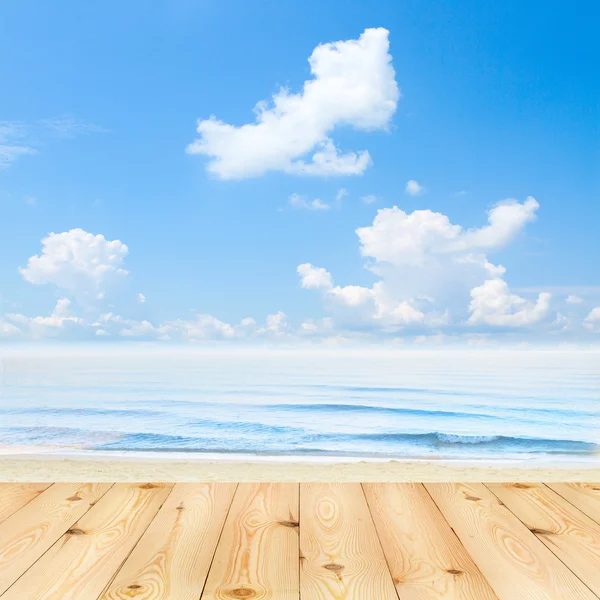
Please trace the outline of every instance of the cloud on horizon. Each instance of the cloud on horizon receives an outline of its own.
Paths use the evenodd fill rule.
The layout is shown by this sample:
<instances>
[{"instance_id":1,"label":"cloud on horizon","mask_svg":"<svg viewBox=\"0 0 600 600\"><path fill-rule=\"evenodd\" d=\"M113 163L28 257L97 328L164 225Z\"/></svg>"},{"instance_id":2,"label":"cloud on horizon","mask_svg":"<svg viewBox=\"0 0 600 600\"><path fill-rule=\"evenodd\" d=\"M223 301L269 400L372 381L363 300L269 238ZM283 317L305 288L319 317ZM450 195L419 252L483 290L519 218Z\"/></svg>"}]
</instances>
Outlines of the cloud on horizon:
<instances>
[{"instance_id":1,"label":"cloud on horizon","mask_svg":"<svg viewBox=\"0 0 600 600\"><path fill-rule=\"evenodd\" d=\"M540 291L536 298L528 299L510 291L502 264L493 264L487 255L505 248L535 217L540 204L530 197L522 203L508 199L490 208L486 225L470 229L451 223L447 216L426 209L407 213L396 207L380 209L370 226L356 229L366 268L377 278L372 286L336 285L330 271L306 262L297 267L301 288L318 292L329 315L323 318L306 318L295 326L283 311L267 315L261 323L249 316L236 323L227 323L212 315L199 312L192 318L175 318L157 324L136 314L148 304L145 294L128 289L129 272L124 264L129 250L125 243L79 229L49 235L41 240L42 250L19 269L24 279L35 285L53 285L62 295L48 315L30 317L13 312L0 317L0 340L73 340L110 339L197 343L216 341L340 344L412 340L416 344L436 344L457 341L471 345L494 344L502 335L514 338L514 332L522 331L526 336L589 335L600 333L600 306L591 309L571 296L562 298L563 315L549 292ZM117 299L129 295L131 301L119 306ZM110 295L117 289L125 290L121 296Z\"/></svg>"}]
</instances>

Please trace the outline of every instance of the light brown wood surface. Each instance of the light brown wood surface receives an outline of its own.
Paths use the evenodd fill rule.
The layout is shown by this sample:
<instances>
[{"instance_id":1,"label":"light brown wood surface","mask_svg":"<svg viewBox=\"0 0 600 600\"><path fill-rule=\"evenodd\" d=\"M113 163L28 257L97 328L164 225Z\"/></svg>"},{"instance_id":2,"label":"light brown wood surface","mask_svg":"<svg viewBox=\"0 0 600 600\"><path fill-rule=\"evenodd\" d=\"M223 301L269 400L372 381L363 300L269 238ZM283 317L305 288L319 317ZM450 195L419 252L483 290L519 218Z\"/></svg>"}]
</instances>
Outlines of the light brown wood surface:
<instances>
[{"instance_id":1,"label":"light brown wood surface","mask_svg":"<svg viewBox=\"0 0 600 600\"><path fill-rule=\"evenodd\" d=\"M489 484L487 486L505 505L535 535L596 594L600 596L600 525L588 517L565 499L543 484L523 483Z\"/></svg>"},{"instance_id":2,"label":"light brown wood surface","mask_svg":"<svg viewBox=\"0 0 600 600\"><path fill-rule=\"evenodd\" d=\"M239 484L222 533L201 600L298 600L299 559L298 542L298 518L299 488L298 484L282 483Z\"/></svg>"},{"instance_id":3,"label":"light brown wood surface","mask_svg":"<svg viewBox=\"0 0 600 600\"><path fill-rule=\"evenodd\" d=\"M39 494L52 485L51 483L0 483L0 523L39 495Z\"/></svg>"},{"instance_id":4,"label":"light brown wood surface","mask_svg":"<svg viewBox=\"0 0 600 600\"><path fill-rule=\"evenodd\" d=\"M170 491L171 484L116 484L25 573L22 577L1 596L2 600L97 600L153 519Z\"/></svg>"},{"instance_id":5,"label":"light brown wood surface","mask_svg":"<svg viewBox=\"0 0 600 600\"><path fill-rule=\"evenodd\" d=\"M124 600L134 598L138 600L199 600L237 484L229 483L191 483L187 484L176 484L168 498L132 553L127 559L109 590L102 596L103 600Z\"/></svg>"},{"instance_id":6,"label":"light brown wood surface","mask_svg":"<svg viewBox=\"0 0 600 600\"><path fill-rule=\"evenodd\" d=\"M496 596L446 521L422 484L414 483L383 484L378 483L364 483L363 487L399 597L404 600L496 600Z\"/></svg>"},{"instance_id":7,"label":"light brown wood surface","mask_svg":"<svg viewBox=\"0 0 600 600\"><path fill-rule=\"evenodd\" d=\"M302 600L346 600L360 599L397 600L397 596L373 521L360 484L315 483L301 485L300 522L301 577L300 581Z\"/></svg>"},{"instance_id":8,"label":"light brown wood surface","mask_svg":"<svg viewBox=\"0 0 600 600\"><path fill-rule=\"evenodd\" d=\"M0 484L0 508L6 516L0 523L0 600L594 600L600 600L600 486L596 484L462 484L329 483L301 484L289 483L63 484Z\"/></svg>"},{"instance_id":9,"label":"light brown wood surface","mask_svg":"<svg viewBox=\"0 0 600 600\"><path fill-rule=\"evenodd\" d=\"M588 516L600 524L600 483L549 483L548 486L578 508Z\"/></svg>"},{"instance_id":10,"label":"light brown wood surface","mask_svg":"<svg viewBox=\"0 0 600 600\"><path fill-rule=\"evenodd\" d=\"M424 484L442 513L498 596L502 600L558 600L562 598L573 600L596 600L596 596L539 540L482 484L446 483Z\"/></svg>"},{"instance_id":11,"label":"light brown wood surface","mask_svg":"<svg viewBox=\"0 0 600 600\"><path fill-rule=\"evenodd\" d=\"M57 483L50 487L0 524L0 595L4 592L37 560L80 518L109 490L112 484L104 483L77 483L73 484Z\"/></svg>"}]
</instances>

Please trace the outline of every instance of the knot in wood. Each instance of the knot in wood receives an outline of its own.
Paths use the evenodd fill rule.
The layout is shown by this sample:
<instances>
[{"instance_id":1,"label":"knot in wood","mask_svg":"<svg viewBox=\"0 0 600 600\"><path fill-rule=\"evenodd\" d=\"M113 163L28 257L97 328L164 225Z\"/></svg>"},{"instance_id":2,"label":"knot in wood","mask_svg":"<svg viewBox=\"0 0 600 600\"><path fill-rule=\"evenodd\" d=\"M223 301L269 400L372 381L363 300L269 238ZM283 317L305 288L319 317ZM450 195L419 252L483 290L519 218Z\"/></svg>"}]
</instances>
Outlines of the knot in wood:
<instances>
[{"instance_id":1,"label":"knot in wood","mask_svg":"<svg viewBox=\"0 0 600 600\"><path fill-rule=\"evenodd\" d=\"M86 533L81 529L76 528L72 528L68 530L67 531L66 533L70 535L83 535Z\"/></svg>"},{"instance_id":2,"label":"knot in wood","mask_svg":"<svg viewBox=\"0 0 600 600\"><path fill-rule=\"evenodd\" d=\"M288 521L279 521L279 524L283 525L283 526L292 528L300 526L299 525L299 523L294 521L290 521L292 520Z\"/></svg>"},{"instance_id":3,"label":"knot in wood","mask_svg":"<svg viewBox=\"0 0 600 600\"><path fill-rule=\"evenodd\" d=\"M345 568L341 565L340 565L333 563L328 564L324 565L324 568L333 572L339 572L343 570Z\"/></svg>"},{"instance_id":4,"label":"knot in wood","mask_svg":"<svg viewBox=\"0 0 600 600\"><path fill-rule=\"evenodd\" d=\"M534 534L543 535L552 535L554 532L547 530L537 528L533 528L529 530Z\"/></svg>"},{"instance_id":5,"label":"knot in wood","mask_svg":"<svg viewBox=\"0 0 600 600\"><path fill-rule=\"evenodd\" d=\"M463 571L455 569L449 569L448 568L447 573L454 575L459 575L463 573Z\"/></svg>"},{"instance_id":6,"label":"knot in wood","mask_svg":"<svg viewBox=\"0 0 600 600\"><path fill-rule=\"evenodd\" d=\"M256 592L249 588L238 588L231 590L228 594L229 596L236 599L241 598L252 598L256 596Z\"/></svg>"}]
</instances>

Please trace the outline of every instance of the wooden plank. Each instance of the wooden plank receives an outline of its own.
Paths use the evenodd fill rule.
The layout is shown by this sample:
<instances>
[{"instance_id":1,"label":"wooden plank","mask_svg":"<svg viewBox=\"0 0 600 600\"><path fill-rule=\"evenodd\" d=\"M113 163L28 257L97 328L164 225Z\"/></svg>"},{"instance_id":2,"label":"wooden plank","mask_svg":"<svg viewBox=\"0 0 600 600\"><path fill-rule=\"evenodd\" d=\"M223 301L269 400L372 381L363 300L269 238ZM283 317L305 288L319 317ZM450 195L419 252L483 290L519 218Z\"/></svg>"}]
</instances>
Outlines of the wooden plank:
<instances>
[{"instance_id":1,"label":"wooden plank","mask_svg":"<svg viewBox=\"0 0 600 600\"><path fill-rule=\"evenodd\" d=\"M556 600L562 598L573 600L597 600L596 596L482 484L448 483L424 484L443 514L479 568L501 600Z\"/></svg>"},{"instance_id":2,"label":"wooden plank","mask_svg":"<svg viewBox=\"0 0 600 600\"><path fill-rule=\"evenodd\" d=\"M468 554L421 483L375 483L363 485L368 504L399 596L402 600L497 600L497 597Z\"/></svg>"},{"instance_id":3,"label":"wooden plank","mask_svg":"<svg viewBox=\"0 0 600 600\"><path fill-rule=\"evenodd\" d=\"M299 600L298 500L299 484L282 483L240 484L237 490L219 542L201 600L237 600L242 599L263 600Z\"/></svg>"},{"instance_id":4,"label":"wooden plank","mask_svg":"<svg viewBox=\"0 0 600 600\"><path fill-rule=\"evenodd\" d=\"M73 525L73 524L86 513L93 504L107 492L111 485L106 483L89 484L76 483L72 484L56 484L52 486L0 524L0 596Z\"/></svg>"},{"instance_id":5,"label":"wooden plank","mask_svg":"<svg viewBox=\"0 0 600 600\"><path fill-rule=\"evenodd\" d=\"M578 508L579 510L598 523L600 523L600 483L547 483L546 485Z\"/></svg>"},{"instance_id":6,"label":"wooden plank","mask_svg":"<svg viewBox=\"0 0 600 600\"><path fill-rule=\"evenodd\" d=\"M199 483L195 484L176 484L167 500L105 594L102 600L111 600L136 598L146 600L199 600L236 487L234 483Z\"/></svg>"},{"instance_id":7,"label":"wooden plank","mask_svg":"<svg viewBox=\"0 0 600 600\"><path fill-rule=\"evenodd\" d=\"M42 492L52 485L51 483L2 483L0 486L0 523L38 496Z\"/></svg>"},{"instance_id":8,"label":"wooden plank","mask_svg":"<svg viewBox=\"0 0 600 600\"><path fill-rule=\"evenodd\" d=\"M2 600L42 599L47 600L97 600L155 516L173 486L162 484L116 484L71 528L2 596Z\"/></svg>"},{"instance_id":9,"label":"wooden plank","mask_svg":"<svg viewBox=\"0 0 600 600\"><path fill-rule=\"evenodd\" d=\"M600 596L600 525L591 519L566 500L543 484L524 483L487 484L487 486L504 504L533 533L593 591Z\"/></svg>"},{"instance_id":10,"label":"wooden plank","mask_svg":"<svg viewBox=\"0 0 600 600\"><path fill-rule=\"evenodd\" d=\"M360 484L318 483L300 485L300 536L301 562L300 587L302 600L359 599L397 600L397 594Z\"/></svg>"}]
</instances>

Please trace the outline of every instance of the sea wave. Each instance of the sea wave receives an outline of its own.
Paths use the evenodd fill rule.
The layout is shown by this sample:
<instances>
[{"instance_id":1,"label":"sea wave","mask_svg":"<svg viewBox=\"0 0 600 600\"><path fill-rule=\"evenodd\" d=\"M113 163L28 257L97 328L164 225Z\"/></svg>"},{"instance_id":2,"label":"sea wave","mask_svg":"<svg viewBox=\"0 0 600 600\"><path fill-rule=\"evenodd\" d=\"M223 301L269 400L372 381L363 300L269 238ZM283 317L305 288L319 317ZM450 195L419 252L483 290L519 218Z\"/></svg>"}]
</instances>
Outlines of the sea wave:
<instances>
[{"instance_id":1,"label":"sea wave","mask_svg":"<svg viewBox=\"0 0 600 600\"><path fill-rule=\"evenodd\" d=\"M213 452L255 454L267 453L280 454L352 455L363 455L387 457L418 456L425 454L461 455L470 447L469 455L492 456L499 453L554 454L600 454L600 445L580 440L492 435L467 435L448 432L404 433L313 433L297 428L265 428L259 425L243 429L239 428L224 430L220 433L214 429L198 435L186 435L140 432L91 431L81 428L55 427L17 427L0 429L0 437L9 443L71 447L110 451ZM265 435L265 429L269 429L269 435Z\"/></svg>"}]
</instances>

